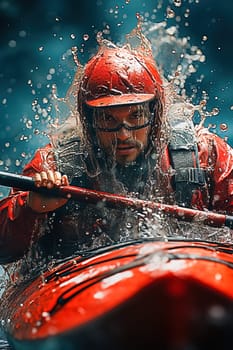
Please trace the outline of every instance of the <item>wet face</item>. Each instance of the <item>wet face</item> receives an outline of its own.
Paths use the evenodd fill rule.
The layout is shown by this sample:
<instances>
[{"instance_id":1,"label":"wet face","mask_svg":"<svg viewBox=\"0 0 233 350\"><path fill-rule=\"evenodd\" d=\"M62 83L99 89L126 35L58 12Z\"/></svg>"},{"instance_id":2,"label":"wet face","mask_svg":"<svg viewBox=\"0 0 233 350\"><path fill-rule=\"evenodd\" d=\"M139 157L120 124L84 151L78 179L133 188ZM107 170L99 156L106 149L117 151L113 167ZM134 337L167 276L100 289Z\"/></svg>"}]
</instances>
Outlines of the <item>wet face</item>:
<instances>
[{"instance_id":1,"label":"wet face","mask_svg":"<svg viewBox=\"0 0 233 350\"><path fill-rule=\"evenodd\" d=\"M97 109L94 112L94 126L96 129L96 133L98 140L99 146L104 149L107 154L115 159L117 163L124 165L128 164L136 160L139 155L148 147L148 137L151 127L150 125L152 116L150 112L148 103L147 104L120 106Z\"/></svg>"}]
</instances>

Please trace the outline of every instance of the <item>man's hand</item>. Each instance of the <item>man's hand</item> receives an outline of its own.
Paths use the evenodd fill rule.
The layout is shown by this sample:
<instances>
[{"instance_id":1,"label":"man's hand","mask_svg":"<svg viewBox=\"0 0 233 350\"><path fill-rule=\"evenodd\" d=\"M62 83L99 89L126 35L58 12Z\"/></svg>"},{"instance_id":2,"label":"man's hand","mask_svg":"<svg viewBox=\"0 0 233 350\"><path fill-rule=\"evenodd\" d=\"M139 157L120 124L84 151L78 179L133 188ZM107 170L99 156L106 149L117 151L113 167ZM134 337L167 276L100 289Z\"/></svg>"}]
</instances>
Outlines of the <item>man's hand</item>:
<instances>
[{"instance_id":1,"label":"man's hand","mask_svg":"<svg viewBox=\"0 0 233 350\"><path fill-rule=\"evenodd\" d=\"M64 205L68 200L68 199L49 196L30 191L29 194L27 203L30 208L36 212L40 213L49 212L54 210ZM34 179L36 187L44 187L50 189L61 186L66 186L70 184L66 175L61 175L61 172L55 171L47 170L49 171L43 171L34 175Z\"/></svg>"}]
</instances>

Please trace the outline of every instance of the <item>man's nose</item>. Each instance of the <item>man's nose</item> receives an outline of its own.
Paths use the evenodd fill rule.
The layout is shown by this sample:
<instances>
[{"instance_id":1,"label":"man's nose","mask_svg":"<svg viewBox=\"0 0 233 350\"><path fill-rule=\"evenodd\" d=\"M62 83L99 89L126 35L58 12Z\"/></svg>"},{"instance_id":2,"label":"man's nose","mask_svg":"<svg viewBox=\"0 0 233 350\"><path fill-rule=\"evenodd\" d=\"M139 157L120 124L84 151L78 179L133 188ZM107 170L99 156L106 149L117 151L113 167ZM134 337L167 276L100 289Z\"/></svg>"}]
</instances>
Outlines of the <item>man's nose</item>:
<instances>
[{"instance_id":1,"label":"man's nose","mask_svg":"<svg viewBox=\"0 0 233 350\"><path fill-rule=\"evenodd\" d=\"M123 126L122 126L120 130L117 131L117 138L120 140L125 140L129 138L132 132L133 131L131 131L127 129Z\"/></svg>"}]
</instances>

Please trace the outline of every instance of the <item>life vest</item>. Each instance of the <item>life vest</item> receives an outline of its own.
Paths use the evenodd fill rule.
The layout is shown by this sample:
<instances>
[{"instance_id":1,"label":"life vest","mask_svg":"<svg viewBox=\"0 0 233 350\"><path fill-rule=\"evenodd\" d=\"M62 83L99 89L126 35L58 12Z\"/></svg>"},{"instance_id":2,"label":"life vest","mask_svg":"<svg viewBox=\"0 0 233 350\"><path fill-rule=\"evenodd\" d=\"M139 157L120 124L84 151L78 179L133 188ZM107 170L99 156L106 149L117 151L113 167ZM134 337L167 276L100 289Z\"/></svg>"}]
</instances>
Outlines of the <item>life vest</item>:
<instances>
[{"instance_id":1,"label":"life vest","mask_svg":"<svg viewBox=\"0 0 233 350\"><path fill-rule=\"evenodd\" d=\"M174 114L169 120L170 131L168 147L171 165L174 170L174 174L172 178L172 186L175 193L175 201L180 206L191 207L193 193L198 190L201 190L206 184L206 176L205 172L200 166L197 143L193 121L189 118L178 117ZM74 137L64 140L60 139L55 150L55 156L58 167L61 172L67 175L72 185L77 185L83 187L93 187L92 181L84 174L83 170L85 167L85 161L83 157L83 150L81 150L79 137ZM146 172L144 168L142 172Z\"/></svg>"}]
</instances>

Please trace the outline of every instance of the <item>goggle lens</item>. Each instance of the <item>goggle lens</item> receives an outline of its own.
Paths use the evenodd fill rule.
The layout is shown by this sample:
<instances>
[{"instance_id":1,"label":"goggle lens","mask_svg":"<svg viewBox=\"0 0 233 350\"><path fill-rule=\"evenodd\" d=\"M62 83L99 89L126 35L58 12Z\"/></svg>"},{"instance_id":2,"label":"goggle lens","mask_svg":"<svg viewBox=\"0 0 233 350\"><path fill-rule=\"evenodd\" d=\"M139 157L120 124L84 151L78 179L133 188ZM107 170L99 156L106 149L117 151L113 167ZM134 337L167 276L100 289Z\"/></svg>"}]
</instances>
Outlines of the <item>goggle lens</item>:
<instances>
[{"instance_id":1,"label":"goggle lens","mask_svg":"<svg viewBox=\"0 0 233 350\"><path fill-rule=\"evenodd\" d=\"M126 118L123 123L119 123L119 121L107 111L104 109L96 109L94 117L94 127L100 131L109 132L117 132L123 127L128 130L132 131L144 128L152 124L153 118L153 113L150 112L149 109L144 107L140 108L131 114Z\"/></svg>"}]
</instances>

